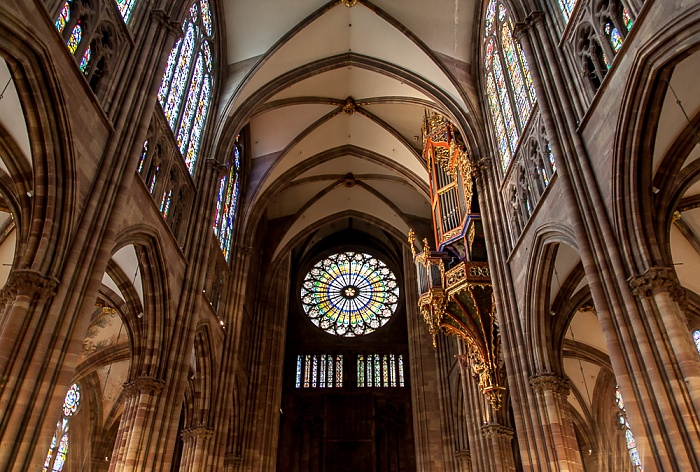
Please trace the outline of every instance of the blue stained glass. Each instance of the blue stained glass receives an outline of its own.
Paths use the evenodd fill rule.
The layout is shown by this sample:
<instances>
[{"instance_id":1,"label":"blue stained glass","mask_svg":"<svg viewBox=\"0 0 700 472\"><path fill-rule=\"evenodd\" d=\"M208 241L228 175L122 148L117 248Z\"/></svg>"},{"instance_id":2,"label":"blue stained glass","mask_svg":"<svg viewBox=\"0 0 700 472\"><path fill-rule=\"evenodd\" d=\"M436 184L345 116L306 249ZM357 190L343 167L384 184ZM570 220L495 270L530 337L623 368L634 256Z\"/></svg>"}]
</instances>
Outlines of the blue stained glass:
<instances>
[{"instance_id":1,"label":"blue stained glass","mask_svg":"<svg viewBox=\"0 0 700 472\"><path fill-rule=\"evenodd\" d=\"M82 26L80 20L79 20L74 27L67 41L67 47L71 54L75 54L82 39Z\"/></svg>"},{"instance_id":2,"label":"blue stained glass","mask_svg":"<svg viewBox=\"0 0 700 472\"><path fill-rule=\"evenodd\" d=\"M191 174L193 174L200 143L201 135L207 116L210 103L211 85L211 77L205 76L201 93L199 96L199 101L193 124L190 140L185 156L185 161Z\"/></svg>"},{"instance_id":3,"label":"blue stained glass","mask_svg":"<svg viewBox=\"0 0 700 472\"><path fill-rule=\"evenodd\" d=\"M212 56L211 49L209 43L205 41L202 46L202 53L204 57L206 65L207 65L207 72L211 74L212 68Z\"/></svg>"},{"instance_id":4,"label":"blue stained glass","mask_svg":"<svg viewBox=\"0 0 700 472\"><path fill-rule=\"evenodd\" d=\"M700 330L697 330L693 332L693 338L696 348L700 354Z\"/></svg>"},{"instance_id":5,"label":"blue stained glass","mask_svg":"<svg viewBox=\"0 0 700 472\"><path fill-rule=\"evenodd\" d=\"M193 76L191 80L186 102L183 111L179 130L177 134L177 143L181 153L184 157L190 137L190 132L193 122L193 117L199 101L199 97L204 73L203 68L204 67L202 55L200 54L197 59Z\"/></svg>"},{"instance_id":6,"label":"blue stained glass","mask_svg":"<svg viewBox=\"0 0 700 472\"><path fill-rule=\"evenodd\" d=\"M147 156L148 150L148 140L146 140L143 145L142 152L138 168L138 172L140 173L143 171L143 167Z\"/></svg>"},{"instance_id":7,"label":"blue stained glass","mask_svg":"<svg viewBox=\"0 0 700 472\"><path fill-rule=\"evenodd\" d=\"M499 152L503 168L505 169L510 161L511 157L510 150L508 145L506 132L496 90L493 74L490 73L487 78L487 95L492 116L494 122L495 130Z\"/></svg>"},{"instance_id":8,"label":"blue stained glass","mask_svg":"<svg viewBox=\"0 0 700 472\"><path fill-rule=\"evenodd\" d=\"M301 289L301 297L304 310L314 324L320 327L330 334L349 337L369 334L386 323L397 308L399 291L395 276L382 261L366 253L345 252L332 255L316 263L306 276Z\"/></svg>"},{"instance_id":9,"label":"blue stained glass","mask_svg":"<svg viewBox=\"0 0 700 472\"><path fill-rule=\"evenodd\" d=\"M238 175L240 162L238 146L235 145L233 162L229 169L228 175L221 178L214 222L214 233L218 237L220 246L227 260L230 260L230 252L232 240L234 219L237 205L239 186Z\"/></svg>"},{"instance_id":10,"label":"blue stained glass","mask_svg":"<svg viewBox=\"0 0 700 472\"><path fill-rule=\"evenodd\" d=\"M618 52L621 48L623 43L623 39L620 33L616 27L610 22L608 22L605 27L605 31L609 38L612 47L615 52Z\"/></svg>"},{"instance_id":11,"label":"blue stained glass","mask_svg":"<svg viewBox=\"0 0 700 472\"><path fill-rule=\"evenodd\" d=\"M399 384L400 388L405 386L404 371L404 365L403 356L401 353L398 358L398 363L399 369L398 374L399 372Z\"/></svg>"},{"instance_id":12,"label":"blue stained glass","mask_svg":"<svg viewBox=\"0 0 700 472\"><path fill-rule=\"evenodd\" d=\"M559 0L559 5L567 23L570 18L571 14L576 3L576 0Z\"/></svg>"},{"instance_id":13,"label":"blue stained glass","mask_svg":"<svg viewBox=\"0 0 700 472\"><path fill-rule=\"evenodd\" d=\"M164 193L162 201L160 210L163 218L167 218L171 202L172 194L172 189L171 189L166 193Z\"/></svg>"},{"instance_id":14,"label":"blue stained glass","mask_svg":"<svg viewBox=\"0 0 700 472\"><path fill-rule=\"evenodd\" d=\"M66 1L63 6L61 11L58 17L55 22L55 25L59 33L63 33L67 24L70 19L70 5L69 1Z\"/></svg>"},{"instance_id":15,"label":"blue stained glass","mask_svg":"<svg viewBox=\"0 0 700 472\"><path fill-rule=\"evenodd\" d=\"M513 40L510 27L508 23L504 23L501 36L504 56L506 60L507 67L512 85L521 127L526 123L531 111L531 106L530 99L520 67L516 46Z\"/></svg>"},{"instance_id":16,"label":"blue stained glass","mask_svg":"<svg viewBox=\"0 0 700 472\"><path fill-rule=\"evenodd\" d=\"M504 119L505 128L510 146L511 155L515 151L519 137L515 122L509 97L504 74L501 65L499 54L500 53L496 52L494 54L493 69L497 93L499 98Z\"/></svg>"},{"instance_id":17,"label":"blue stained glass","mask_svg":"<svg viewBox=\"0 0 700 472\"><path fill-rule=\"evenodd\" d=\"M193 22L197 22L198 16L198 6L197 2L195 2L191 5L190 9L190 13L191 21Z\"/></svg>"},{"instance_id":18,"label":"blue stained glass","mask_svg":"<svg viewBox=\"0 0 700 472\"><path fill-rule=\"evenodd\" d=\"M68 435L67 433L63 435L58 447L56 456L52 470L52 472L61 472L63 468L67 456L68 448Z\"/></svg>"},{"instance_id":19,"label":"blue stained glass","mask_svg":"<svg viewBox=\"0 0 700 472\"><path fill-rule=\"evenodd\" d=\"M496 0L491 0L487 8L485 24L485 35L489 35L493 27L495 19L496 11Z\"/></svg>"},{"instance_id":20,"label":"blue stained glass","mask_svg":"<svg viewBox=\"0 0 700 472\"><path fill-rule=\"evenodd\" d=\"M212 21L210 8L208 0L201 0L201 4L202 22L205 28L206 34L211 37L212 34Z\"/></svg>"},{"instance_id":21,"label":"blue stained glass","mask_svg":"<svg viewBox=\"0 0 700 472\"><path fill-rule=\"evenodd\" d=\"M125 23L128 23L133 8L137 0L116 0L117 6L120 12Z\"/></svg>"},{"instance_id":22,"label":"blue stained glass","mask_svg":"<svg viewBox=\"0 0 700 472\"><path fill-rule=\"evenodd\" d=\"M189 24L183 40L170 86L166 101L163 105L163 110L171 129L176 130L176 126L184 91L186 86L194 53L194 26Z\"/></svg>"},{"instance_id":23,"label":"blue stained glass","mask_svg":"<svg viewBox=\"0 0 700 472\"><path fill-rule=\"evenodd\" d=\"M158 99L162 107L164 107L174 70L176 66L182 39L178 39L171 51L168 58L166 67L158 93Z\"/></svg>"},{"instance_id":24,"label":"blue stained glass","mask_svg":"<svg viewBox=\"0 0 700 472\"><path fill-rule=\"evenodd\" d=\"M80 393L80 389L77 384L73 384L69 389L64 400L63 411L64 416L69 417L73 416L76 412L78 407L79 407L81 394Z\"/></svg>"},{"instance_id":25,"label":"blue stained glass","mask_svg":"<svg viewBox=\"0 0 700 472\"><path fill-rule=\"evenodd\" d=\"M90 47L89 45L84 54L80 64L79 67L81 71L81 72L86 73L91 57L91 45Z\"/></svg>"}]
</instances>

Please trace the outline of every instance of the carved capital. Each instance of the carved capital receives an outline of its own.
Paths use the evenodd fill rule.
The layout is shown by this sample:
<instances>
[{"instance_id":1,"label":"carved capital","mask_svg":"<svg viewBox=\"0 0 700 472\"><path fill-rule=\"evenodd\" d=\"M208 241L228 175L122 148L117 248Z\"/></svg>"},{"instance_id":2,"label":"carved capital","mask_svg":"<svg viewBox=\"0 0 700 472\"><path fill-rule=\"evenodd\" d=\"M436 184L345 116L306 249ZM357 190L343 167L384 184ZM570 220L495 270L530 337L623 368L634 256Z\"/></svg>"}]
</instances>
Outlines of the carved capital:
<instances>
[{"instance_id":1,"label":"carved capital","mask_svg":"<svg viewBox=\"0 0 700 472\"><path fill-rule=\"evenodd\" d=\"M233 467L234 469L238 467L242 462L242 456L241 456L237 454L228 453L230 454L225 454L224 459L224 465L227 467Z\"/></svg>"},{"instance_id":2,"label":"carved capital","mask_svg":"<svg viewBox=\"0 0 700 472\"><path fill-rule=\"evenodd\" d=\"M630 277L628 281L634 295L638 297L651 296L661 292L668 292L672 299L682 305L686 302L686 295L685 291L678 281L675 271L671 268L665 267L651 267L643 274Z\"/></svg>"},{"instance_id":3,"label":"carved capital","mask_svg":"<svg viewBox=\"0 0 700 472\"><path fill-rule=\"evenodd\" d=\"M206 426L200 426L195 427L183 429L181 432L181 437L184 443L190 441L195 442L198 440L204 440L209 438L213 436L214 432L213 428Z\"/></svg>"},{"instance_id":4,"label":"carved capital","mask_svg":"<svg viewBox=\"0 0 700 472\"><path fill-rule=\"evenodd\" d=\"M35 270L27 269L16 269L11 272L5 287L0 292L0 302L6 303L19 295L34 297L44 299L49 298L54 296L60 283L56 278L44 275Z\"/></svg>"},{"instance_id":5,"label":"carved capital","mask_svg":"<svg viewBox=\"0 0 700 472\"><path fill-rule=\"evenodd\" d=\"M514 431L510 428L504 426L497 423L488 423L482 426L482 434L487 438L495 439L499 439L504 438L510 440L514 435Z\"/></svg>"},{"instance_id":6,"label":"carved capital","mask_svg":"<svg viewBox=\"0 0 700 472\"><path fill-rule=\"evenodd\" d=\"M170 17L164 10L156 9L152 9L150 15L152 22L166 31L168 35L173 35L176 39L182 36L183 32L180 23L173 20Z\"/></svg>"},{"instance_id":7,"label":"carved capital","mask_svg":"<svg viewBox=\"0 0 700 472\"><path fill-rule=\"evenodd\" d=\"M530 377L530 383L533 389L537 391L544 391L548 390L552 391L556 394L560 394L568 397L570 390L570 384L569 380L552 373L540 373Z\"/></svg>"},{"instance_id":8,"label":"carved capital","mask_svg":"<svg viewBox=\"0 0 700 472\"><path fill-rule=\"evenodd\" d=\"M455 457L458 461L462 461L464 463L469 463L471 460L471 455L469 450L463 449L465 450L459 450L455 451Z\"/></svg>"},{"instance_id":9,"label":"carved capital","mask_svg":"<svg viewBox=\"0 0 700 472\"><path fill-rule=\"evenodd\" d=\"M126 394L130 396L135 396L143 394L153 395L155 396L159 394L164 386L165 382L162 380L151 377L139 377L132 381L124 384L123 387Z\"/></svg>"},{"instance_id":10,"label":"carved capital","mask_svg":"<svg viewBox=\"0 0 700 472\"><path fill-rule=\"evenodd\" d=\"M211 169L211 172L220 179L227 174L228 168L223 164L217 160L212 158L207 158L205 162L206 168Z\"/></svg>"}]
</instances>

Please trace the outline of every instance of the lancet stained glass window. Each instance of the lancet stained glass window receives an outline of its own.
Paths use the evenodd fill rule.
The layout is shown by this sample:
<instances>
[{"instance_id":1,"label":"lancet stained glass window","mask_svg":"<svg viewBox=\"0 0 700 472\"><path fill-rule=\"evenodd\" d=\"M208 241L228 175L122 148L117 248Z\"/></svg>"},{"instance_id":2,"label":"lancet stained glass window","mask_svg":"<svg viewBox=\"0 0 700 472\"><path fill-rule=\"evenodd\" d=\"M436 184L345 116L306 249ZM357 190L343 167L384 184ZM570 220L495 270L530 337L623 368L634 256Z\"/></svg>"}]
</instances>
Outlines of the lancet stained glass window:
<instances>
[{"instance_id":1,"label":"lancet stained glass window","mask_svg":"<svg viewBox=\"0 0 700 472\"><path fill-rule=\"evenodd\" d=\"M59 33L63 33L67 24L70 20L70 2L66 1L63 6L55 23L55 25Z\"/></svg>"},{"instance_id":2,"label":"lancet stained glass window","mask_svg":"<svg viewBox=\"0 0 700 472\"><path fill-rule=\"evenodd\" d=\"M297 356L296 388L339 388L343 387L343 354L334 355L328 354L308 354Z\"/></svg>"},{"instance_id":3,"label":"lancet stained glass window","mask_svg":"<svg viewBox=\"0 0 700 472\"><path fill-rule=\"evenodd\" d=\"M496 141L503 168L506 169L516 151L519 140L531 114L536 100L535 91L527 61L520 45L513 36L513 22L505 5L499 0L491 0L486 10L486 27L484 45L484 62L486 81L486 95L496 137Z\"/></svg>"},{"instance_id":4,"label":"lancet stained glass window","mask_svg":"<svg viewBox=\"0 0 700 472\"><path fill-rule=\"evenodd\" d=\"M570 18L572 12L576 4L576 0L559 0L560 11L561 10L567 23Z\"/></svg>"},{"instance_id":5,"label":"lancet stained glass window","mask_svg":"<svg viewBox=\"0 0 700 472\"><path fill-rule=\"evenodd\" d=\"M82 26L80 20L79 20L74 27L66 43L67 47L71 54L75 54L82 39Z\"/></svg>"},{"instance_id":6,"label":"lancet stained glass window","mask_svg":"<svg viewBox=\"0 0 700 472\"><path fill-rule=\"evenodd\" d=\"M643 471L640 458L639 453L636 447L636 442L631 431L630 425L627 420L627 415L621 393L619 387L616 387L615 395L616 397L616 405L618 409L617 415L619 424L625 435L626 445L630 455L630 458L636 470Z\"/></svg>"},{"instance_id":7,"label":"lancet stained glass window","mask_svg":"<svg viewBox=\"0 0 700 472\"><path fill-rule=\"evenodd\" d=\"M66 461L69 443L69 419L76 414L80 405L80 399L81 395L79 385L73 384L68 390L62 408L63 418L57 423L56 432L53 437L47 455L42 472L61 472Z\"/></svg>"},{"instance_id":8,"label":"lancet stained glass window","mask_svg":"<svg viewBox=\"0 0 700 472\"><path fill-rule=\"evenodd\" d=\"M116 0L116 3L125 23L128 23L131 14L134 6L136 4L136 0Z\"/></svg>"},{"instance_id":9,"label":"lancet stained glass window","mask_svg":"<svg viewBox=\"0 0 700 472\"><path fill-rule=\"evenodd\" d=\"M357 357L357 386L361 388L380 387L387 388L405 387L403 354L359 354Z\"/></svg>"},{"instance_id":10,"label":"lancet stained glass window","mask_svg":"<svg viewBox=\"0 0 700 472\"><path fill-rule=\"evenodd\" d=\"M693 332L693 338L696 348L700 354L700 330L697 330Z\"/></svg>"},{"instance_id":11,"label":"lancet stained glass window","mask_svg":"<svg viewBox=\"0 0 700 472\"><path fill-rule=\"evenodd\" d=\"M230 262L230 257L234 222L239 190L239 178L240 164L242 148L240 144L240 134L236 139L233 152L233 158L227 173L221 180L218 194L216 210L214 222L214 232L218 239L220 247L225 256L226 260Z\"/></svg>"},{"instance_id":12,"label":"lancet stained glass window","mask_svg":"<svg viewBox=\"0 0 700 472\"><path fill-rule=\"evenodd\" d=\"M193 174L201 142L201 137L211 100L213 65L211 43L213 32L211 10L208 0L196 0L191 6L188 15L183 24L184 37L177 41L169 55L158 93L158 98L167 121L175 136L181 153L190 173Z\"/></svg>"},{"instance_id":13,"label":"lancet stained glass window","mask_svg":"<svg viewBox=\"0 0 700 472\"><path fill-rule=\"evenodd\" d=\"M399 290L396 278L384 262L369 254L358 252L344 252L329 256L317 262L305 277L301 290L301 299L304 310L314 324L330 334L348 337L358 336L368 334L386 324L397 308L399 294Z\"/></svg>"}]
</instances>

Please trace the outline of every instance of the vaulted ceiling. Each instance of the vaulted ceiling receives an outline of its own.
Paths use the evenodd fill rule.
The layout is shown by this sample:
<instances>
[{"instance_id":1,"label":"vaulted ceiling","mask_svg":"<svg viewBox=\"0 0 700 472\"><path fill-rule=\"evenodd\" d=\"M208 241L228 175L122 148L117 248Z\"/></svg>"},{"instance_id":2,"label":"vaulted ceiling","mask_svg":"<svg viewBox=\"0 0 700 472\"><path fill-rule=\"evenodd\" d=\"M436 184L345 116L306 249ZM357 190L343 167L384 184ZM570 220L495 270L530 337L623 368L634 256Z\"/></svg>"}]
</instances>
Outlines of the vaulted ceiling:
<instances>
[{"instance_id":1,"label":"vaulted ceiling","mask_svg":"<svg viewBox=\"0 0 700 472\"><path fill-rule=\"evenodd\" d=\"M478 18L476 0L421 0L358 2L351 8L340 1L229 1L224 1L228 76L223 92L220 136L249 126L250 159L244 204L240 212L246 228L253 228L263 215L283 228L275 254L285 253L299 236L322 230L324 224L342 227L351 216L398 235L405 235L413 223L430 220L427 171L421 156L421 126L426 110L447 114L473 140L472 124L479 120L471 76L471 61L478 50L474 45L474 18Z\"/></svg>"}]
</instances>

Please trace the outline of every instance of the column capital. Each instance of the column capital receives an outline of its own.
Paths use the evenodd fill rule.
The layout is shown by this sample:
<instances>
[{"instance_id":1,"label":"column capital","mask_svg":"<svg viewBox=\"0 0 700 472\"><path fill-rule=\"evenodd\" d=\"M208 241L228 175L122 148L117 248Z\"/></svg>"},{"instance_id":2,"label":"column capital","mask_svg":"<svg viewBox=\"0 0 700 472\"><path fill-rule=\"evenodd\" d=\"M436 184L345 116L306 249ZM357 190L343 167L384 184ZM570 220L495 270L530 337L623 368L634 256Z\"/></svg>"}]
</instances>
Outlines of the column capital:
<instances>
[{"instance_id":1,"label":"column capital","mask_svg":"<svg viewBox=\"0 0 700 472\"><path fill-rule=\"evenodd\" d=\"M640 275L634 275L627 280L629 284L633 294L638 297L652 296L661 292L668 292L672 299L682 305L685 301L686 297L686 292L680 284L673 268L665 267L650 267L647 271Z\"/></svg>"},{"instance_id":2,"label":"column capital","mask_svg":"<svg viewBox=\"0 0 700 472\"><path fill-rule=\"evenodd\" d=\"M544 19L545 17L544 12L537 10L532 12L522 21L516 23L513 29L513 35L519 42L524 37L533 26L544 23Z\"/></svg>"},{"instance_id":3,"label":"column capital","mask_svg":"<svg viewBox=\"0 0 700 472\"><path fill-rule=\"evenodd\" d=\"M482 426L482 434L487 438L491 438L498 439L502 438L511 439L514 435L514 431L510 428L497 423L487 423Z\"/></svg>"},{"instance_id":4,"label":"column capital","mask_svg":"<svg viewBox=\"0 0 700 472\"><path fill-rule=\"evenodd\" d=\"M39 298L48 298L54 296L60 283L59 280L53 277L44 275L35 270L29 269L16 269L11 272L8 280L5 286L0 292L0 301L6 302L14 298L18 295L23 295L30 296L35 295Z\"/></svg>"},{"instance_id":5,"label":"column capital","mask_svg":"<svg viewBox=\"0 0 700 472\"><path fill-rule=\"evenodd\" d=\"M225 176L228 169L227 166L215 159L211 158L207 158L205 162L206 166L211 169L214 174L219 176L220 178Z\"/></svg>"},{"instance_id":6,"label":"column capital","mask_svg":"<svg viewBox=\"0 0 700 472\"><path fill-rule=\"evenodd\" d=\"M535 374L529 378L530 384L535 391L543 391L550 390L557 394L568 396L570 389L570 380L549 372Z\"/></svg>"},{"instance_id":7,"label":"column capital","mask_svg":"<svg viewBox=\"0 0 700 472\"><path fill-rule=\"evenodd\" d=\"M156 396L160 393L165 383L164 381L153 377L139 377L130 382L123 384L123 388L126 394L130 396L135 396L143 394L147 394Z\"/></svg>"},{"instance_id":8,"label":"column capital","mask_svg":"<svg viewBox=\"0 0 700 472\"><path fill-rule=\"evenodd\" d=\"M150 13L151 20L157 25L166 31L167 34L173 36L177 39L183 35L183 32L180 23L171 19L169 15L163 10L159 9L153 9Z\"/></svg>"},{"instance_id":9,"label":"column capital","mask_svg":"<svg viewBox=\"0 0 700 472\"><path fill-rule=\"evenodd\" d=\"M184 429L181 432L181 437L184 442L192 441L196 441L200 439L208 439L214 435L214 428L207 426L202 425Z\"/></svg>"}]
</instances>

